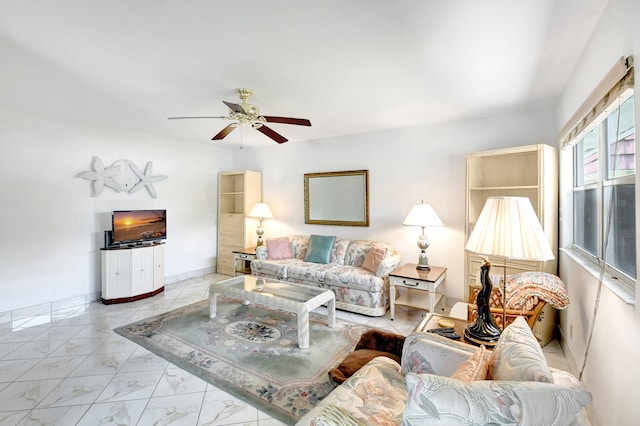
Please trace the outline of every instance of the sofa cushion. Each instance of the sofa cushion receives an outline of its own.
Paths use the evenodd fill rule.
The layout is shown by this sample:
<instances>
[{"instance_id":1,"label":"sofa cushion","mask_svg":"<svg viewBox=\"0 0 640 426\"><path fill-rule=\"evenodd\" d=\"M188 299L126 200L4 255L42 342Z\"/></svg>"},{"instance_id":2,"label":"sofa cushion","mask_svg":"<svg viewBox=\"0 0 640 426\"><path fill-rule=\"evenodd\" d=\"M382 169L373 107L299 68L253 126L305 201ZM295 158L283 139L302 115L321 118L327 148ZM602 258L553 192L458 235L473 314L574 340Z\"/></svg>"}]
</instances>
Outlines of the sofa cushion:
<instances>
[{"instance_id":1,"label":"sofa cushion","mask_svg":"<svg viewBox=\"0 0 640 426\"><path fill-rule=\"evenodd\" d=\"M293 265L303 263L303 261L299 259L281 259L277 260L253 260L250 266L253 275L272 277L279 279L287 278L288 269Z\"/></svg>"},{"instance_id":2,"label":"sofa cushion","mask_svg":"<svg viewBox=\"0 0 640 426\"><path fill-rule=\"evenodd\" d=\"M324 264L329 263L330 256L333 245L336 238L335 236L331 236L311 235L306 255L304 261L309 262L320 263Z\"/></svg>"},{"instance_id":3,"label":"sofa cushion","mask_svg":"<svg viewBox=\"0 0 640 426\"><path fill-rule=\"evenodd\" d=\"M488 366L491 353L486 349L484 345L481 345L469 358L461 363L451 377L453 379L468 383L474 381L481 380L485 380L487 377Z\"/></svg>"},{"instance_id":4,"label":"sofa cushion","mask_svg":"<svg viewBox=\"0 0 640 426\"><path fill-rule=\"evenodd\" d=\"M281 238L267 239L266 243L268 250L268 255L267 259L271 260L280 259L288 259L292 257L291 255L290 244L288 237L283 237Z\"/></svg>"},{"instance_id":5,"label":"sofa cushion","mask_svg":"<svg viewBox=\"0 0 640 426\"><path fill-rule=\"evenodd\" d=\"M380 247L375 242L370 248L366 256L362 265L363 268L366 269L375 274L381 262L386 258L388 253L388 249L384 247Z\"/></svg>"},{"instance_id":6,"label":"sofa cushion","mask_svg":"<svg viewBox=\"0 0 640 426\"><path fill-rule=\"evenodd\" d=\"M581 386L569 387L537 382L479 381L468 383L438 375L408 373L406 377L408 392L407 404L403 417L403 424L409 425L426 424L449 425L472 424L507 424L527 426L550 425L562 425L567 424L574 419L583 406L591 402L591 394Z\"/></svg>"},{"instance_id":7,"label":"sofa cushion","mask_svg":"<svg viewBox=\"0 0 640 426\"><path fill-rule=\"evenodd\" d=\"M490 363L490 374L494 380L535 381L553 383L553 377L547 365L546 359L538 342L533 334L524 317L517 317L502 333L499 340L492 353Z\"/></svg>"},{"instance_id":8,"label":"sofa cushion","mask_svg":"<svg viewBox=\"0 0 640 426\"><path fill-rule=\"evenodd\" d=\"M321 284L325 283L325 276L327 272L337 267L336 265L325 263L318 263L298 261L299 262L288 265L287 270L287 278L294 281L296 280Z\"/></svg>"},{"instance_id":9,"label":"sofa cushion","mask_svg":"<svg viewBox=\"0 0 640 426\"><path fill-rule=\"evenodd\" d=\"M353 289L358 289L376 293L383 291L385 281L368 270L361 268L356 268L346 265L340 266L335 264L334 267L327 270L323 278L326 284L339 287L345 287Z\"/></svg>"}]
</instances>

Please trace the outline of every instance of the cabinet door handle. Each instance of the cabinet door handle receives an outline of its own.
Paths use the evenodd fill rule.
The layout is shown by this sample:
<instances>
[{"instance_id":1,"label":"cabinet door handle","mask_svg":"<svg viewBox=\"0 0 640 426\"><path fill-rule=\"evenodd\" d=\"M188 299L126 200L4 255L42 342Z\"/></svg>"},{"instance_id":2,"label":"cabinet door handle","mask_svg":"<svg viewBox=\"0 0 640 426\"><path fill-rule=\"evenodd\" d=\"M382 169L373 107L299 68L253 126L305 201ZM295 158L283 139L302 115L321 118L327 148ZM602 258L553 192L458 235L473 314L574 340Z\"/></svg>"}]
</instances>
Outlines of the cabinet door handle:
<instances>
[{"instance_id":1,"label":"cabinet door handle","mask_svg":"<svg viewBox=\"0 0 640 426\"><path fill-rule=\"evenodd\" d=\"M403 284L407 285L408 286L412 286L416 287L420 284L416 282L415 283L411 282L406 282L406 280L403 280Z\"/></svg>"}]
</instances>

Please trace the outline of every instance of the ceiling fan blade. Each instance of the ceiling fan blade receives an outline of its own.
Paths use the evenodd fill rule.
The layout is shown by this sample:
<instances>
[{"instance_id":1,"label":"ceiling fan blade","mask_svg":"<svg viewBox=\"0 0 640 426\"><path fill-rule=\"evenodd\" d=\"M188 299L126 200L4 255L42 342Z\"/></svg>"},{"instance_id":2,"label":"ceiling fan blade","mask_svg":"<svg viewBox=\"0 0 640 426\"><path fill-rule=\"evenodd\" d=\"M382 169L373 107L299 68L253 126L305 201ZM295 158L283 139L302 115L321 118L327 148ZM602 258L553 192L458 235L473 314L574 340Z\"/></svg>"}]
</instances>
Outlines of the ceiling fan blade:
<instances>
[{"instance_id":1,"label":"ceiling fan blade","mask_svg":"<svg viewBox=\"0 0 640 426\"><path fill-rule=\"evenodd\" d=\"M229 125L224 128L217 134L211 139L213 140L220 140L224 138L236 128L238 127L235 123Z\"/></svg>"},{"instance_id":2,"label":"ceiling fan blade","mask_svg":"<svg viewBox=\"0 0 640 426\"><path fill-rule=\"evenodd\" d=\"M181 116L179 117L168 117L168 119L215 119L222 118L224 119L228 117L222 116Z\"/></svg>"},{"instance_id":3,"label":"ceiling fan blade","mask_svg":"<svg viewBox=\"0 0 640 426\"><path fill-rule=\"evenodd\" d=\"M263 116L267 122L289 124L307 126L311 126L311 122L307 119L293 118L288 117L268 116Z\"/></svg>"},{"instance_id":4,"label":"ceiling fan blade","mask_svg":"<svg viewBox=\"0 0 640 426\"><path fill-rule=\"evenodd\" d=\"M259 131L275 141L276 142L280 144L281 144L288 141L288 139L276 132L270 128L264 125L260 126L255 129Z\"/></svg>"},{"instance_id":5,"label":"ceiling fan blade","mask_svg":"<svg viewBox=\"0 0 640 426\"><path fill-rule=\"evenodd\" d=\"M235 104L230 102L224 101L222 102L226 105L234 112L242 114L246 114L246 113L243 107L239 104Z\"/></svg>"}]
</instances>

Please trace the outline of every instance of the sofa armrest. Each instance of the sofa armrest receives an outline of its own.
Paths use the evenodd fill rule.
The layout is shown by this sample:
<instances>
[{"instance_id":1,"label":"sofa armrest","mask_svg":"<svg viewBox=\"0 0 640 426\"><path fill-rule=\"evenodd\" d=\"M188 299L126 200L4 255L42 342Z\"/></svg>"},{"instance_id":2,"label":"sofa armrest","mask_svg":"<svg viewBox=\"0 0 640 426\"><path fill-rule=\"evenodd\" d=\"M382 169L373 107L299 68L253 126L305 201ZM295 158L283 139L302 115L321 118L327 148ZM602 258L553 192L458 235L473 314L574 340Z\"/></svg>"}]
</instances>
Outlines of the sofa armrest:
<instances>
[{"instance_id":1,"label":"sofa armrest","mask_svg":"<svg viewBox=\"0 0 640 426\"><path fill-rule=\"evenodd\" d=\"M394 251L391 256L387 257L381 262L376 270L375 276L383 278L386 277L399 266L402 258L399 252Z\"/></svg>"},{"instance_id":2,"label":"sofa armrest","mask_svg":"<svg viewBox=\"0 0 640 426\"><path fill-rule=\"evenodd\" d=\"M401 360L402 370L402 375L411 372L418 374L433 374L450 377L456 370L460 363L466 360L472 355L476 348L470 345L448 339L433 333L423 332L414 332L405 338Z\"/></svg>"},{"instance_id":3,"label":"sofa armrest","mask_svg":"<svg viewBox=\"0 0 640 426\"><path fill-rule=\"evenodd\" d=\"M256 259L261 260L266 260L268 256L268 250L266 246L267 245L264 245L256 247Z\"/></svg>"},{"instance_id":4,"label":"sofa armrest","mask_svg":"<svg viewBox=\"0 0 640 426\"><path fill-rule=\"evenodd\" d=\"M405 378L400 372L400 366L394 361L385 357L377 357L370 361L358 371L323 399L297 423L297 426L324 425L349 425L394 424L398 426L401 422L407 396L407 388Z\"/></svg>"}]
</instances>

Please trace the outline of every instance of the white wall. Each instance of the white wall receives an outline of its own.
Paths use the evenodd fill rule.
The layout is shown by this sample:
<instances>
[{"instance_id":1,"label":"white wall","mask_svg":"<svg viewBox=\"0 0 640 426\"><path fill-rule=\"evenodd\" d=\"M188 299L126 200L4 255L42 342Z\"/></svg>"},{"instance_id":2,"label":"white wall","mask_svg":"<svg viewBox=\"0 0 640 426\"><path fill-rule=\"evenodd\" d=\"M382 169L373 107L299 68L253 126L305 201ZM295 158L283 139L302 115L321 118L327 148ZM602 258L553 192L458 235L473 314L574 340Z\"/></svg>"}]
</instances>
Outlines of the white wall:
<instances>
[{"instance_id":1,"label":"white wall","mask_svg":"<svg viewBox=\"0 0 640 426\"><path fill-rule=\"evenodd\" d=\"M416 244L420 229L400 225L413 205L421 200L432 205L444 223L444 227L427 229L432 245L427 251L431 264L447 267L447 292L451 302L464 298L464 265L465 153L508 147L553 142L553 120L552 109L543 107L525 111L513 111L469 120L430 126L359 135L328 140L288 143L267 148L235 150L234 155L234 169L251 169L263 172L263 201L268 203L274 215L274 220L264 220L266 238L287 235L292 233L334 235L355 238L384 240L391 243L403 253L403 262L416 262L419 250ZM369 169L370 203L370 227L354 227L311 225L304 225L303 177L304 173L350 170Z\"/></svg>"},{"instance_id":2,"label":"white wall","mask_svg":"<svg viewBox=\"0 0 640 426\"><path fill-rule=\"evenodd\" d=\"M636 424L640 418L640 407L635 398L640 371L638 361L640 357L640 311L637 307L640 302L640 292L636 291L636 306L625 303L608 288L603 287L591 345L583 378L593 396L592 420L595 425L625 425ZM620 57L634 55L637 69L640 58L640 4L637 0L611 0L608 7L581 58L564 92L557 109L557 130L563 126L613 65ZM560 327L567 353L574 358L578 368L582 367L594 311L598 279L570 255L560 254L560 275L568 287L571 303L567 310L560 312ZM562 172L561 197L561 212L570 213L571 199L571 172L565 168ZM564 247L571 243L571 219L569 215L561 220L561 235ZM637 128L640 124L640 97L636 88L635 107ZM640 224L638 204L640 197L638 179L636 174L636 222ZM563 164L570 168L571 162L566 160L567 153L563 153L564 159ZM638 141L636 137L636 152L638 152ZM640 245L635 252L640 254Z\"/></svg>"},{"instance_id":3,"label":"white wall","mask_svg":"<svg viewBox=\"0 0 640 426\"><path fill-rule=\"evenodd\" d=\"M211 270L215 267L217 207L217 173L230 167L232 154L229 150L183 141L161 139L157 137L56 119L6 108L0 110L0 142L2 149L0 160L0 283L2 289L0 312L100 292L100 249L103 245L103 231L110 228L110 211L115 210L138 209L167 209L168 223L168 236L166 248L166 275L171 277L198 270ZM75 177L79 172L90 169L92 156L97 156L108 166L120 159L131 160L143 171L147 162L153 162L153 175L168 175L168 179L154 184L158 196L155 200L143 189L133 194L115 192L106 187L99 197L92 198L89 181Z\"/></svg>"}]
</instances>

